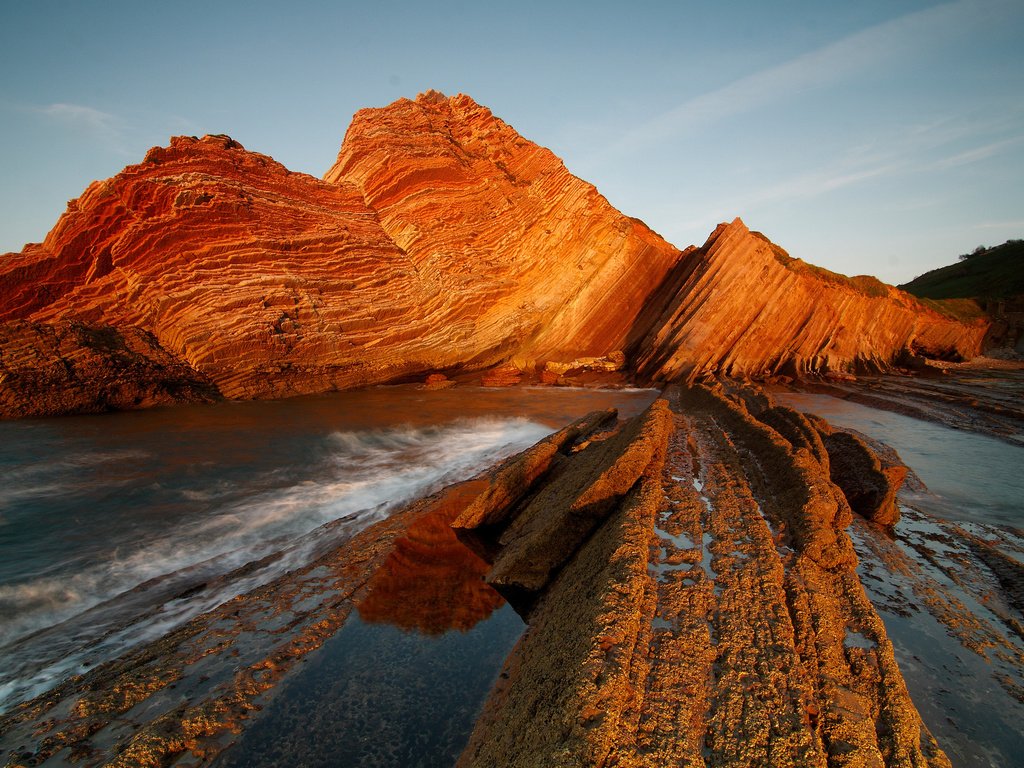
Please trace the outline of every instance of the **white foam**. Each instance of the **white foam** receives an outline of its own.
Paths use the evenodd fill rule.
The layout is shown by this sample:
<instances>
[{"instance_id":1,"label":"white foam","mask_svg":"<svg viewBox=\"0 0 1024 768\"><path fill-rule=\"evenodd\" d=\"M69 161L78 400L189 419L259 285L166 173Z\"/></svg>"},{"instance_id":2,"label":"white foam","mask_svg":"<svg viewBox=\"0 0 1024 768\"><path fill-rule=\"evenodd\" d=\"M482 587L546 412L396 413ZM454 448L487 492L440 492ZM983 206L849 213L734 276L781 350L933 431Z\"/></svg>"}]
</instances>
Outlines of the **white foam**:
<instances>
[{"instance_id":1,"label":"white foam","mask_svg":"<svg viewBox=\"0 0 1024 768\"><path fill-rule=\"evenodd\" d=\"M331 521L346 520L346 536L387 516L397 506L471 475L501 458L530 446L552 430L530 420L487 417L461 420L437 427L402 427L382 430L337 432L329 436L327 453L314 479L288 483L277 477L278 486L240 500L228 487L193 490L181 494L210 505L209 512L132 548L124 544L112 550L106 562L72 573L41 575L26 582L0 586L0 645L8 659L0 673L0 709L27 698L80 667L87 648L67 649L62 642L33 644L30 634L67 621L67 633L88 646L93 661L100 643L108 657L130 645L157 636L192 617L306 562L321 550ZM284 554L241 580L165 603L140 626L130 626L103 640L101 627L92 628L82 613L121 600L138 602L147 588L166 601L167 583L174 579L184 582L187 573L200 582L277 552Z\"/></svg>"}]
</instances>

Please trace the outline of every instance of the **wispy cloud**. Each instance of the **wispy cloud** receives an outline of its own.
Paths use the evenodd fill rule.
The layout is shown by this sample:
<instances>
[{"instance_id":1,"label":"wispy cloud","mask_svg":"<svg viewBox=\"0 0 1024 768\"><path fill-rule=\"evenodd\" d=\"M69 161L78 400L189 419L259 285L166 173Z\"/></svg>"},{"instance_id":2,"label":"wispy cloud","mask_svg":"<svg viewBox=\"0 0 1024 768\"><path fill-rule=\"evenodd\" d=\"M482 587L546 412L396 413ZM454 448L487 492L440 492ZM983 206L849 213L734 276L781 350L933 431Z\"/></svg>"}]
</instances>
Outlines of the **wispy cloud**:
<instances>
[{"instance_id":1,"label":"wispy cloud","mask_svg":"<svg viewBox=\"0 0 1024 768\"><path fill-rule=\"evenodd\" d=\"M125 134L126 128L125 121L116 115L86 105L67 103L54 103L46 106L29 108L30 110L48 119L68 126L74 129L85 131L114 151L123 154L129 154Z\"/></svg>"},{"instance_id":2,"label":"wispy cloud","mask_svg":"<svg viewBox=\"0 0 1024 768\"><path fill-rule=\"evenodd\" d=\"M999 10L1009 5L1005 0L958 0L899 17L851 34L837 41L774 66L748 75L725 86L691 98L631 130L605 150L605 156L623 156L702 128L706 128L731 117L784 101L837 82L873 67L883 66L896 57L905 56L916 43L930 45L940 38L958 34L977 20L987 10Z\"/></svg>"},{"instance_id":3,"label":"wispy cloud","mask_svg":"<svg viewBox=\"0 0 1024 768\"><path fill-rule=\"evenodd\" d=\"M1018 145L1024 142L1024 134L988 143L940 160L931 167L936 170L943 170L986 160L995 156L1006 150Z\"/></svg>"}]
</instances>

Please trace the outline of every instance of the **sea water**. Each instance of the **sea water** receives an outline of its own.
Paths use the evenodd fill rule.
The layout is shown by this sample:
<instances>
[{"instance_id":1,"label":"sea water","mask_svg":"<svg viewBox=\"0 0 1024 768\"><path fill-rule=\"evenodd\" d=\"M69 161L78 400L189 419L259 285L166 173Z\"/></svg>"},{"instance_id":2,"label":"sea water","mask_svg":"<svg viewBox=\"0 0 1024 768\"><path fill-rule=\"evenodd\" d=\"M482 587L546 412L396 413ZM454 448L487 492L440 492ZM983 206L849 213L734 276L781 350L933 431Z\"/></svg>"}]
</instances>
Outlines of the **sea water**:
<instances>
[{"instance_id":1,"label":"sea water","mask_svg":"<svg viewBox=\"0 0 1024 768\"><path fill-rule=\"evenodd\" d=\"M230 403L126 413L0 423L0 712L143 642L158 637L200 613L306 563L339 543L336 530L346 536L384 517L405 502L472 475L590 411L616 406L625 417L643 410L656 396L651 390L487 389L466 387L431 392L406 385L272 402ZM341 518L351 523L342 527L326 525Z\"/></svg>"},{"instance_id":2,"label":"sea water","mask_svg":"<svg viewBox=\"0 0 1024 768\"><path fill-rule=\"evenodd\" d=\"M778 394L774 397L782 404L823 417L835 426L857 430L894 448L903 460L921 479L930 491L924 503L928 512L944 519L1021 527L1024 521L1024 447L991 437L862 405L827 395L792 393Z\"/></svg>"}]
</instances>

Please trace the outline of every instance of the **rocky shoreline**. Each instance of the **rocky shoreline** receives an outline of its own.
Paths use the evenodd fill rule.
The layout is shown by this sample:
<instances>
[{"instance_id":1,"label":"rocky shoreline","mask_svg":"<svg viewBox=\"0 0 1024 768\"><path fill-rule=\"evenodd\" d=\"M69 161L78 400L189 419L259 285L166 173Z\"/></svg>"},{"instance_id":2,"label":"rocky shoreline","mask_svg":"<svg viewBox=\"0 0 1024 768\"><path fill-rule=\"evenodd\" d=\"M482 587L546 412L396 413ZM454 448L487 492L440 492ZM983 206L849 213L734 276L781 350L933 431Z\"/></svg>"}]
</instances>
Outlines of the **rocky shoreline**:
<instances>
[{"instance_id":1,"label":"rocky shoreline","mask_svg":"<svg viewBox=\"0 0 1024 768\"><path fill-rule=\"evenodd\" d=\"M7 765L202 765L227 751L299 665L340 630L356 607L365 620L390 621L410 631L469 626L506 597L528 622L526 632L509 655L458 764L462 765L950 765L912 699L879 611L889 619L900 596L874 587L902 579L966 650L996 659L1003 692L1021 700L1020 557L1024 540L995 542L984 530L928 521L918 513L892 531L895 458L799 412L777 405L755 387L728 383L671 388L646 413L619 424L614 412L596 412L472 479L416 502L352 536L308 566L206 613L166 636L19 706L0 720ZM966 560L911 562L899 543L924 527L971 557L973 575L958 577ZM959 578L958 585L1001 615L995 627L943 582ZM411 591L427 592L421 613L399 617ZM849 462L850 445L869 461ZM865 486L879 491L868 505Z\"/></svg>"}]
</instances>

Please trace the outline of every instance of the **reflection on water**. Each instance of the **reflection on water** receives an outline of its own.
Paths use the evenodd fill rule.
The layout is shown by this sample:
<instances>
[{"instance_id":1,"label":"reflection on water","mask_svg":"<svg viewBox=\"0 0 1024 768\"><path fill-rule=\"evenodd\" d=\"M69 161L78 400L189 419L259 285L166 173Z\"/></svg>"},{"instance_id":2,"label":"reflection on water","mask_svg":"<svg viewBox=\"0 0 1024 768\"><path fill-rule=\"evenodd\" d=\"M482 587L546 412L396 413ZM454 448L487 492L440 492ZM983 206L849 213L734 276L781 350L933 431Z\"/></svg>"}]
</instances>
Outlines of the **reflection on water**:
<instances>
[{"instance_id":1,"label":"reflection on water","mask_svg":"<svg viewBox=\"0 0 1024 768\"><path fill-rule=\"evenodd\" d=\"M238 743L223 753L215 765L252 768L289 765L360 768L446 767L453 765L468 738L479 711L508 653L523 630L523 623L498 594L481 580L489 566L457 540L449 524L461 507L454 505L434 510L409 527L368 586L369 593L340 631L309 659L307 666L281 686L259 717L249 724Z\"/></svg>"},{"instance_id":2,"label":"reflection on water","mask_svg":"<svg viewBox=\"0 0 1024 768\"><path fill-rule=\"evenodd\" d=\"M1017 526L1024 524L1024 448L976 433L953 429L943 425L873 408L826 395L778 393L774 397L782 404L821 416L835 425L854 429L893 447L928 487L930 494L922 502L929 512L946 519Z\"/></svg>"},{"instance_id":3,"label":"reflection on water","mask_svg":"<svg viewBox=\"0 0 1024 768\"><path fill-rule=\"evenodd\" d=\"M591 410L619 406L625 417L643 409L655 397L652 391L487 390L461 387L432 393L404 385L282 401L219 404L93 416L0 423L0 675L0 711L161 634L200 613L310 561L342 531L346 536L388 515L398 504L468 477L502 457L519 450Z\"/></svg>"},{"instance_id":4,"label":"reflection on water","mask_svg":"<svg viewBox=\"0 0 1024 768\"><path fill-rule=\"evenodd\" d=\"M393 550L371 580L367 597L358 607L360 617L368 623L387 623L404 630L437 636L451 630L466 632L491 615L505 600L482 580L490 566L457 539L450 525L460 509L452 507L437 509L412 525L395 543Z\"/></svg>"}]
</instances>

